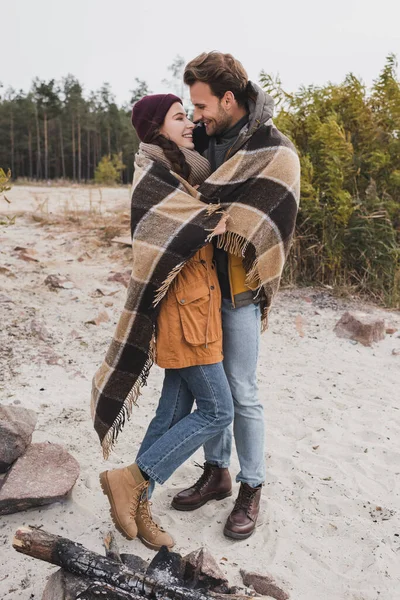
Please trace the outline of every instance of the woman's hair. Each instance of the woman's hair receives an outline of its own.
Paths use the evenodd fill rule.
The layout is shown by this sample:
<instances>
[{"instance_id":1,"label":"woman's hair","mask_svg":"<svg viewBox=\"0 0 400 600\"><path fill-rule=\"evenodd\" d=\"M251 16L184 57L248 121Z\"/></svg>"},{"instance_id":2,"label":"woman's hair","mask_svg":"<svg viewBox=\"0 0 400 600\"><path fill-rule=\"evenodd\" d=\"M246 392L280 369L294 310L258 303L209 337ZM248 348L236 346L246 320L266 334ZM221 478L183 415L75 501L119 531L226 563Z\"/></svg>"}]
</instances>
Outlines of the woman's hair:
<instances>
[{"instance_id":1,"label":"woman's hair","mask_svg":"<svg viewBox=\"0 0 400 600\"><path fill-rule=\"evenodd\" d=\"M227 91L231 91L240 106L245 107L251 88L249 82L247 73L241 63L230 54L225 54L215 51L207 53L202 53L187 64L184 73L184 81L186 85L191 86L198 81L208 84L213 94L220 99L222 98Z\"/></svg>"},{"instance_id":2,"label":"woman's hair","mask_svg":"<svg viewBox=\"0 0 400 600\"><path fill-rule=\"evenodd\" d=\"M164 154L171 165L173 171L182 176L185 180L189 179L191 172L191 167L187 162L184 155L177 144L171 140L168 139L157 130L154 135L150 143L157 145L162 148Z\"/></svg>"}]
</instances>

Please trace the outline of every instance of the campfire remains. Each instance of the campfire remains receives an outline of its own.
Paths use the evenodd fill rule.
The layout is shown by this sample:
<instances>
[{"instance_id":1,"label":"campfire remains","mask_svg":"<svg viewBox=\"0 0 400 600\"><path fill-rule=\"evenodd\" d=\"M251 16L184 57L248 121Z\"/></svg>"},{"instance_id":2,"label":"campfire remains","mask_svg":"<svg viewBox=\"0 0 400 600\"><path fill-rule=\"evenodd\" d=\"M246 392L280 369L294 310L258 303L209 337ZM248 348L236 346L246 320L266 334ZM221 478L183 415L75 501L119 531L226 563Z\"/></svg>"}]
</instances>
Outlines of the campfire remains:
<instances>
[{"instance_id":1,"label":"campfire remains","mask_svg":"<svg viewBox=\"0 0 400 600\"><path fill-rule=\"evenodd\" d=\"M255 597L266 598L253 591L230 588L227 581L212 556L203 549L197 551L184 558L179 553L169 552L164 546L157 554L149 565L138 556L127 554L120 554L111 534L105 539L106 557L91 551L81 545L70 540L33 527L23 527L17 530L13 542L13 547L19 552L61 567L59 571L51 577L44 593L43 600L58 600L78 598L82 600L92 600L103 597L109 600L137 600L145 598L149 600L249 600Z\"/></svg>"}]
</instances>

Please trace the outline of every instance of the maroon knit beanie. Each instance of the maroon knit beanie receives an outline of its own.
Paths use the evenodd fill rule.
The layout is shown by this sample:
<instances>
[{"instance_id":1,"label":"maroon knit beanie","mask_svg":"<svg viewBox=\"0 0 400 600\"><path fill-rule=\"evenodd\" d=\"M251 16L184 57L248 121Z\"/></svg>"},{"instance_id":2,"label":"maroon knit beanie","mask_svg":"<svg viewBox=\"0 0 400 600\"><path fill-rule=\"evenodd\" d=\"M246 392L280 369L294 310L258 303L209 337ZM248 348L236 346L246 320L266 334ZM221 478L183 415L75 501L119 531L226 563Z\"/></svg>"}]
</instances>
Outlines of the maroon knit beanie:
<instances>
[{"instance_id":1,"label":"maroon knit beanie","mask_svg":"<svg viewBox=\"0 0 400 600\"><path fill-rule=\"evenodd\" d=\"M157 127L161 126L164 121L166 114L172 105L177 102L182 103L182 99L172 94L155 94L145 96L135 103L132 112L132 123L136 131L139 138L142 142L150 142Z\"/></svg>"}]
</instances>

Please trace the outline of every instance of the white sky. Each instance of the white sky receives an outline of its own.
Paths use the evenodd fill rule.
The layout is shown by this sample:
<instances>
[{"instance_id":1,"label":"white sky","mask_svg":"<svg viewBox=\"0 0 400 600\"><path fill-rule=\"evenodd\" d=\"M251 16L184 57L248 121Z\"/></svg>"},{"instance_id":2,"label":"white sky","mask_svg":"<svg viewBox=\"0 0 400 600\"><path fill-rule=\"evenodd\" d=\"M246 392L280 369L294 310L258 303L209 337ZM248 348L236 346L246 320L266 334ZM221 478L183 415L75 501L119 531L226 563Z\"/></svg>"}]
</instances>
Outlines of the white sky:
<instances>
[{"instance_id":1,"label":"white sky","mask_svg":"<svg viewBox=\"0 0 400 600\"><path fill-rule=\"evenodd\" d=\"M83 85L86 92L97 89L106 81L110 83L118 103L129 101L135 77L146 80L154 93L169 91L161 82L168 76L167 67L178 54L189 60L203 51L218 50L231 53L243 63L251 79L257 81L261 68L272 74L279 74L287 91L294 91L302 84L323 84L328 81L340 82L350 70L369 85L382 68L387 54L394 51L400 62L400 0L335 0L329 3L322 0L290 0L274 2L266 0L204 0L200 1L127 0L0 0L1 27L0 36L0 81L4 86L27 90L34 76L44 79L59 79L69 73L75 75Z\"/></svg>"}]
</instances>

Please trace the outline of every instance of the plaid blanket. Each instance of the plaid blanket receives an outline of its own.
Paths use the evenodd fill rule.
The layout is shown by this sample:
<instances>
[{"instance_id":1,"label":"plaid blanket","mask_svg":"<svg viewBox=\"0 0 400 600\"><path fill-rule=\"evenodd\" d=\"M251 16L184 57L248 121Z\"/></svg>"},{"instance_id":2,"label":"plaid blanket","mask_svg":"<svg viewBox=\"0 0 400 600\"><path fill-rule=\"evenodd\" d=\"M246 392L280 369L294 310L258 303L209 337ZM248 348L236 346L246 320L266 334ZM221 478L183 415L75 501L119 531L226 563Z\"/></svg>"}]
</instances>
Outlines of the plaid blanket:
<instances>
[{"instance_id":1,"label":"plaid blanket","mask_svg":"<svg viewBox=\"0 0 400 600\"><path fill-rule=\"evenodd\" d=\"M197 190L159 163L140 156L136 160L132 199L133 266L125 306L112 341L104 360L94 377L92 389L92 413L95 428L107 458L146 381L153 362L154 333L157 314L156 306L164 296L175 276L196 251L210 240L210 233L221 219L221 209L228 212L227 233L219 238L219 246L242 257L249 287L256 291L262 306L262 329L266 328L268 314L272 300L278 288L282 271L291 243L299 201L300 171L298 156L291 142L269 122L260 124L239 150L205 181Z\"/></svg>"}]
</instances>

